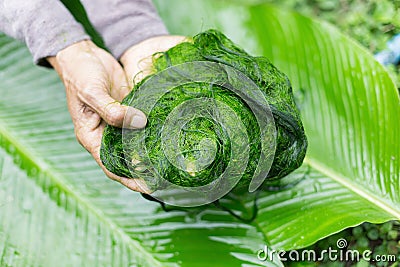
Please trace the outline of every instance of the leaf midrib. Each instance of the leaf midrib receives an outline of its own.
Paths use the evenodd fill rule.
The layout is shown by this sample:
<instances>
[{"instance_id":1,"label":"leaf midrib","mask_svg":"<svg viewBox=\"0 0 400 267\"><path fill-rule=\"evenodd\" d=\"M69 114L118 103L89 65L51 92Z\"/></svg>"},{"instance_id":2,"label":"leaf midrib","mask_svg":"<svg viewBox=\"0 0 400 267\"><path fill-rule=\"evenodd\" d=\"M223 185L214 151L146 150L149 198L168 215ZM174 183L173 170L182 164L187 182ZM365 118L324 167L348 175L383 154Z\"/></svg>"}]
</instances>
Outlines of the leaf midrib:
<instances>
[{"instance_id":1,"label":"leaf midrib","mask_svg":"<svg viewBox=\"0 0 400 267\"><path fill-rule=\"evenodd\" d=\"M3 125L7 125L4 121L0 120L0 137L4 138L5 142L16 148L13 154L9 153L13 158L15 154L19 154L22 160L18 167L27 171L27 169L22 167L22 163L28 159L40 173L44 174L47 178L51 180L53 184L58 186L65 194L71 197L85 210L89 213L93 213L97 219L105 225L109 227L110 231L120 236L122 240L138 254L145 257L150 265L151 266L162 266L161 262L157 261L154 256L141 246L140 246L139 242L135 241L114 222L112 220L108 219L102 211L94 206L89 200L76 194L73 188L70 184L66 183L62 175L55 172L52 167L40 158L38 154L34 153L28 146L24 146L23 143L18 141ZM32 175L28 175L39 187L43 188ZM9 148L2 146L5 150L9 152ZM54 200L49 194L49 198ZM43 190L44 194L47 191Z\"/></svg>"},{"instance_id":2,"label":"leaf midrib","mask_svg":"<svg viewBox=\"0 0 400 267\"><path fill-rule=\"evenodd\" d=\"M339 183L359 196L363 198L372 204L380 208L389 214L400 220L400 210L397 210L391 207L388 203L383 201L379 198L357 186L349 179L328 167L319 161L309 156L305 156L304 162L321 173L325 175L335 181Z\"/></svg>"}]
</instances>

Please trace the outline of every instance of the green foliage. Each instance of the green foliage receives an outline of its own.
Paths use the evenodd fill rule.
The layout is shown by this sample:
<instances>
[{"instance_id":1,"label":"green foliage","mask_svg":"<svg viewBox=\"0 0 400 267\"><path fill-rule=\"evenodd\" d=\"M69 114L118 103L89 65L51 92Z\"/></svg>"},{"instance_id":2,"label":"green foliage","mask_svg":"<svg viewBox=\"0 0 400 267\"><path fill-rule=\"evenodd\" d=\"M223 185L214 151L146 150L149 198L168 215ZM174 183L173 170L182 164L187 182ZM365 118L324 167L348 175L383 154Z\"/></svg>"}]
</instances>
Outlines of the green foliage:
<instances>
[{"instance_id":1,"label":"green foliage","mask_svg":"<svg viewBox=\"0 0 400 267\"><path fill-rule=\"evenodd\" d=\"M399 13L400 5L400 1L382 0L291 0L231 0L242 3L273 3L277 5L295 10L305 15L313 17L317 17L333 24L340 28L346 34L353 37L372 52L374 53L386 48L386 41L392 36L400 32L400 17Z\"/></svg>"},{"instance_id":2,"label":"green foliage","mask_svg":"<svg viewBox=\"0 0 400 267\"><path fill-rule=\"evenodd\" d=\"M345 33L353 38L373 53L386 49L386 42L396 34L400 33L400 1L396 0L392 1L388 0L327 0L261 0L257 2L270 2L290 8L309 16L316 17L329 22L335 25ZM399 66L389 66L388 70L396 81L397 87L400 88L400 70ZM242 1L246 2L246 0L237 0Z\"/></svg>"},{"instance_id":3,"label":"green foliage","mask_svg":"<svg viewBox=\"0 0 400 267\"><path fill-rule=\"evenodd\" d=\"M382 50L386 48L386 41L395 34L400 33L400 18L399 14L400 2L387 0L352 0L348 1L332 0L295 0L273 1L267 2L275 2L297 10L304 14L318 17L331 23L337 26L347 34L360 42L364 46L374 53Z\"/></svg>"},{"instance_id":4,"label":"green foliage","mask_svg":"<svg viewBox=\"0 0 400 267\"><path fill-rule=\"evenodd\" d=\"M216 159L205 169L197 172L192 170L182 171L170 163L161 146L161 137L164 123L171 112L182 103L197 98L209 98L226 103L237 115L244 124L250 143L250 152L248 165L237 187L248 187L256 169L261 150L261 135L257 120L250 109L242 99L231 91L219 85L199 83L195 81L177 87L163 96L148 115L148 123L145 136L146 148L158 174L174 184L188 187L201 186L208 184L220 177L231 159L231 146L249 140L240 140L240 136L230 138L220 123L201 117L187 123L183 129L177 145L184 154L185 158L193 160L199 158L200 144L202 139L206 138L216 144ZM187 62L202 61L216 62L230 66L245 74L258 85L271 109L277 132L276 150L272 166L268 175L268 180L276 180L285 176L301 165L305 155L307 143L300 117L294 102L290 84L286 76L278 70L264 57L253 57L235 45L219 31L209 30L195 36L192 43L183 43L172 48L161 55L157 54L154 59L153 67L157 73L169 67ZM135 134L125 144L122 139L122 130L108 125L104 131L101 153L102 160L107 169L121 176L130 177L141 177L142 168L150 168L142 165L140 171L133 172L132 162L144 161L138 158L139 152L138 138ZM136 85L132 92L123 100L123 104L130 105L137 98L136 91L140 90L142 83ZM254 105L260 102L257 98L252 100ZM168 84L164 79L158 82ZM127 150L132 147L132 151ZM165 133L171 135L174 133Z\"/></svg>"},{"instance_id":5,"label":"green foliage","mask_svg":"<svg viewBox=\"0 0 400 267\"><path fill-rule=\"evenodd\" d=\"M338 249L337 244L338 240L342 239L346 240L347 244L345 248L347 250L358 251L360 256L366 250L371 251L370 258L375 260L374 264L377 266L397 266L394 264L400 262L400 221L391 221L383 224L378 224L364 223L353 228L347 229L331 236L318 242L313 246L305 249L312 249L316 251L318 255L321 255L321 251L328 249L329 247L333 249ZM349 261L342 261L338 260L335 265L336 267L353 266L370 266L372 265L363 259L359 262L350 258ZM326 253L323 258L317 262L309 263L314 265L331 267L333 263ZM297 266L295 262L288 262L287 266Z\"/></svg>"}]
</instances>

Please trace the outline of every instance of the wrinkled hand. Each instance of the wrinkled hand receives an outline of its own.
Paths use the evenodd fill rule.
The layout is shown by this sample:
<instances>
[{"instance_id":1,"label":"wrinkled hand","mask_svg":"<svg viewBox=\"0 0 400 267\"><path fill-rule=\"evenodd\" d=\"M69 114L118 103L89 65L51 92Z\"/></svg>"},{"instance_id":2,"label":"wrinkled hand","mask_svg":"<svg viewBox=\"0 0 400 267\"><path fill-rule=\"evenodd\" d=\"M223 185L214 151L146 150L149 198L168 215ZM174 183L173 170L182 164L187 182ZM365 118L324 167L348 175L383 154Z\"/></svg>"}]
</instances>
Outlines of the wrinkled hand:
<instances>
[{"instance_id":1,"label":"wrinkled hand","mask_svg":"<svg viewBox=\"0 0 400 267\"><path fill-rule=\"evenodd\" d=\"M108 177L117 181L135 191L144 192L149 192L144 182L139 179L130 179L117 176L108 171L101 162L100 157L100 151L102 135L106 123L118 127L122 127L125 115L128 110L130 124L130 128L143 128L147 121L145 115L139 110L129 107L121 105L120 102L129 92L131 87L128 84L124 71L118 62L108 53L98 47L90 41L82 41L68 47L61 51L54 57L47 58L50 63L58 73L65 86L68 106L74 126L77 139L82 146L90 153L101 167Z\"/></svg>"},{"instance_id":2,"label":"wrinkled hand","mask_svg":"<svg viewBox=\"0 0 400 267\"><path fill-rule=\"evenodd\" d=\"M184 41L188 37L180 36L166 35L168 36L159 36L148 39L140 43L135 45L130 48L122 55L120 60L123 66L125 71L126 77L128 77L130 87L132 88L134 83L137 83L153 71L152 66L152 55L158 52L163 52L176 45Z\"/></svg>"}]
</instances>

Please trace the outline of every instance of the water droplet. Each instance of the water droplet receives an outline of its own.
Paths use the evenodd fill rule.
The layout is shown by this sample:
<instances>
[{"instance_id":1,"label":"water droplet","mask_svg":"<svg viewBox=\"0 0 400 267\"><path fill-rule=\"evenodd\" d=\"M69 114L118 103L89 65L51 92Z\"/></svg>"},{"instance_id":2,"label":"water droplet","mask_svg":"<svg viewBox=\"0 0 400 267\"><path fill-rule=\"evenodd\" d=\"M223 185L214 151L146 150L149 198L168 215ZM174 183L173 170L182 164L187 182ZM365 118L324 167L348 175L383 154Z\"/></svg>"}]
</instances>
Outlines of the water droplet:
<instances>
[{"instance_id":1,"label":"water droplet","mask_svg":"<svg viewBox=\"0 0 400 267\"><path fill-rule=\"evenodd\" d=\"M14 153L16 150L14 146L13 145L9 145L8 149L10 153L10 154L14 154Z\"/></svg>"},{"instance_id":2,"label":"water droplet","mask_svg":"<svg viewBox=\"0 0 400 267\"><path fill-rule=\"evenodd\" d=\"M22 162L22 160L20 156L18 155L17 154L14 158L14 161L16 165L20 165Z\"/></svg>"},{"instance_id":3,"label":"water droplet","mask_svg":"<svg viewBox=\"0 0 400 267\"><path fill-rule=\"evenodd\" d=\"M29 172L29 175L35 176L37 173L38 172L36 168L31 168Z\"/></svg>"},{"instance_id":4,"label":"water droplet","mask_svg":"<svg viewBox=\"0 0 400 267\"><path fill-rule=\"evenodd\" d=\"M33 206L33 202L28 199L24 201L22 205L22 207L24 211L28 211L32 210Z\"/></svg>"},{"instance_id":5,"label":"water droplet","mask_svg":"<svg viewBox=\"0 0 400 267\"><path fill-rule=\"evenodd\" d=\"M315 183L314 185L313 183L313 188L315 192L317 192L321 191L322 188L320 183Z\"/></svg>"}]
</instances>

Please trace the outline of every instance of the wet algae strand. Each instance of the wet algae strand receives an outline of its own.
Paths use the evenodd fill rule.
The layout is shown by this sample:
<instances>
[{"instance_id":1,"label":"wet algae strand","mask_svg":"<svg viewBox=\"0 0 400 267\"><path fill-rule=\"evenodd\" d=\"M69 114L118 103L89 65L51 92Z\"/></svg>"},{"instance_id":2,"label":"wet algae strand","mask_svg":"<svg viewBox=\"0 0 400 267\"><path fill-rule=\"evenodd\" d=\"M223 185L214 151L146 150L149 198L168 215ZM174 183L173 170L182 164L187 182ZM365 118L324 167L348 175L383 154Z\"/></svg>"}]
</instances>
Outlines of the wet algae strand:
<instances>
[{"instance_id":1,"label":"wet algae strand","mask_svg":"<svg viewBox=\"0 0 400 267\"><path fill-rule=\"evenodd\" d=\"M183 170L172 164L165 154L161 142L161 137L164 123L170 113L178 106L186 101L198 98L210 98L225 103L234 111L245 127L249 141L249 149L247 166L236 188L244 188L249 185L258 164L261 149L260 128L256 118L251 109L238 95L222 86L210 83L194 82L179 85L162 96L148 114L148 123L145 129L145 149L155 175L177 185L187 187L194 187L206 185L218 178L224 171L230 161L232 146L242 140L235 140L228 135L223 125L208 118L202 117L194 118L184 125L178 137L176 146L188 162L193 162L200 157L199 153L213 153L213 160L205 168L197 169L194 165ZM286 75L273 66L266 57L253 57L237 46L233 42L220 32L216 30L209 30L196 35L191 39L176 46L163 53L158 53L153 56L153 73L134 86L132 92L123 100L122 104L129 105L135 99L137 90L154 75L170 67L189 62L203 61L227 65L243 73L257 85L268 104L274 118L276 139L276 147L272 164L265 181L277 180L285 176L297 168L302 164L307 149L307 141L299 113L294 101L291 85ZM103 163L108 170L120 176L148 179L149 173L146 165L141 164L140 152L136 150L137 140L123 139L123 130L109 125L104 129L101 151L101 158ZM157 182L158 178L153 176L152 185L160 186Z\"/></svg>"}]
</instances>

